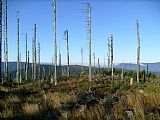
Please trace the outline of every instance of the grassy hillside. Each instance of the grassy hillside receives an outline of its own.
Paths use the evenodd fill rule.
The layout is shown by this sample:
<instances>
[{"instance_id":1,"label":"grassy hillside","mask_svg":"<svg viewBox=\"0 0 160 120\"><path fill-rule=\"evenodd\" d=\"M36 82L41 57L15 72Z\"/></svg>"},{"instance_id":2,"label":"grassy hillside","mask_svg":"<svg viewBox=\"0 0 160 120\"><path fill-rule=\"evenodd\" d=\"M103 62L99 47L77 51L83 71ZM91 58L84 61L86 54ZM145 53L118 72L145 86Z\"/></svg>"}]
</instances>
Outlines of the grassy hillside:
<instances>
[{"instance_id":1,"label":"grassy hillside","mask_svg":"<svg viewBox=\"0 0 160 120\"><path fill-rule=\"evenodd\" d=\"M129 85L129 78L125 76L125 84L119 77L115 77L115 82L113 86L110 78L102 74L98 74L100 75L94 76L92 82L88 82L88 77L84 75L83 76L63 77L61 79L56 86L50 83L47 79L29 83L25 83L18 85L15 84L9 87L8 85L0 85L0 118L14 120L21 119L25 120L32 119L45 120L43 119L54 120L56 119L63 120L117 120L125 119L130 120L144 120L159 119L160 117L160 80L159 78L148 78L145 83L136 84L136 80L132 86Z\"/></svg>"}]
</instances>

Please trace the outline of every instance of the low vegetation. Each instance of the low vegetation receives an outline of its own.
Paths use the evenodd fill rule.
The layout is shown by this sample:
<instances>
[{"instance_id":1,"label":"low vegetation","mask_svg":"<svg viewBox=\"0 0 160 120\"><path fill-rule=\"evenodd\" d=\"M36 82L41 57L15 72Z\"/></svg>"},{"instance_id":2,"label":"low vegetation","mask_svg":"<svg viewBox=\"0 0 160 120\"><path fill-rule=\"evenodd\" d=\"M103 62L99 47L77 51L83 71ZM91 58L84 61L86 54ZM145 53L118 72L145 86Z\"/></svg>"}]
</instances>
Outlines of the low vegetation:
<instances>
[{"instance_id":1,"label":"low vegetation","mask_svg":"<svg viewBox=\"0 0 160 120\"><path fill-rule=\"evenodd\" d=\"M112 83L110 78L106 77L103 72L95 77L95 75L92 82L88 82L88 77L84 75L79 77L75 76L68 78L62 79L56 86L44 80L30 83L25 83L18 85L9 83L9 85L5 84L0 86L0 95L1 93L0 102L0 118L6 120L4 119L9 119L14 120L21 119L25 120L32 119L44 120L45 119L52 120L56 119L63 120L118 120L124 119L129 120L158 120L160 117L160 89L159 85L160 83L160 79L155 77L146 79L146 82L143 82L143 78L140 84L136 84L136 81L131 87L129 83L129 78L126 77L124 81L120 80L119 77L115 78L114 88L112 87ZM119 74L117 71L117 76Z\"/></svg>"}]
</instances>

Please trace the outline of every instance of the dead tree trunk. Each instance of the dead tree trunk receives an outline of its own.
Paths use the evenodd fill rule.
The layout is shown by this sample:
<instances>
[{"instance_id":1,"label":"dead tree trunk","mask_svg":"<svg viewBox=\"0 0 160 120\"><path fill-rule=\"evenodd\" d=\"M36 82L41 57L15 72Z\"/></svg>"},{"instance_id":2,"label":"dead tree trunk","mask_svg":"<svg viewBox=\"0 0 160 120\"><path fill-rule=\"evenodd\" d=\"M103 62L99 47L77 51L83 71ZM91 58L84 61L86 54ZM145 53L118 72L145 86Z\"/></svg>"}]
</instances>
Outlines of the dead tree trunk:
<instances>
[{"instance_id":1,"label":"dead tree trunk","mask_svg":"<svg viewBox=\"0 0 160 120\"><path fill-rule=\"evenodd\" d=\"M140 66L140 39L139 28L139 24L137 19L137 83L139 83L139 79L140 77L139 78Z\"/></svg>"},{"instance_id":2,"label":"dead tree trunk","mask_svg":"<svg viewBox=\"0 0 160 120\"><path fill-rule=\"evenodd\" d=\"M88 36L89 50L89 81L93 80L92 79L92 75L91 66L91 9L90 2L89 0L88 7Z\"/></svg>"},{"instance_id":3,"label":"dead tree trunk","mask_svg":"<svg viewBox=\"0 0 160 120\"><path fill-rule=\"evenodd\" d=\"M36 80L36 30L37 28L35 23L34 28L34 80Z\"/></svg>"},{"instance_id":4,"label":"dead tree trunk","mask_svg":"<svg viewBox=\"0 0 160 120\"><path fill-rule=\"evenodd\" d=\"M19 69L20 71L19 65L20 67L19 62L20 62L19 59L20 59L19 52L19 12L17 12L17 70L16 79L17 77L16 82L19 83L20 83L20 79L19 76L20 78L20 74Z\"/></svg>"},{"instance_id":5,"label":"dead tree trunk","mask_svg":"<svg viewBox=\"0 0 160 120\"><path fill-rule=\"evenodd\" d=\"M108 71L110 71L110 54L111 50L110 49L111 46L110 43L111 45L110 40L108 37L108 54L107 52L108 60Z\"/></svg>"},{"instance_id":6,"label":"dead tree trunk","mask_svg":"<svg viewBox=\"0 0 160 120\"><path fill-rule=\"evenodd\" d=\"M113 69L114 71L113 58L113 35L111 35L111 67L112 73L111 71L112 82L113 88L114 86L114 73Z\"/></svg>"},{"instance_id":7,"label":"dead tree trunk","mask_svg":"<svg viewBox=\"0 0 160 120\"><path fill-rule=\"evenodd\" d=\"M34 38L32 38L32 75L31 73L32 77L32 81L34 77Z\"/></svg>"},{"instance_id":8,"label":"dead tree trunk","mask_svg":"<svg viewBox=\"0 0 160 120\"><path fill-rule=\"evenodd\" d=\"M4 25L3 30L3 38L4 44L3 42L4 46L4 51L3 49L4 57L4 67L3 80L2 82L6 81L5 80L5 73L6 63L6 59L5 55L6 57L6 51L5 53L6 47L5 48L6 43L5 45L6 38L4 37L6 37L5 32L6 34L6 29L5 31L6 25L5 26L6 21L5 23L6 16L5 18L6 14L5 5L3 8L3 27Z\"/></svg>"},{"instance_id":9,"label":"dead tree trunk","mask_svg":"<svg viewBox=\"0 0 160 120\"><path fill-rule=\"evenodd\" d=\"M38 77L40 81L40 43L38 41L38 65L39 63L38 68Z\"/></svg>"},{"instance_id":10,"label":"dead tree trunk","mask_svg":"<svg viewBox=\"0 0 160 120\"><path fill-rule=\"evenodd\" d=\"M122 65L121 75L121 79L123 82L124 78L124 61ZM125 81L125 83L126 83L126 82Z\"/></svg>"},{"instance_id":11,"label":"dead tree trunk","mask_svg":"<svg viewBox=\"0 0 160 120\"><path fill-rule=\"evenodd\" d=\"M28 70L27 57L27 51L28 53L27 46L27 32L26 34L26 57L25 70L25 81L27 81L28 77Z\"/></svg>"},{"instance_id":12,"label":"dead tree trunk","mask_svg":"<svg viewBox=\"0 0 160 120\"><path fill-rule=\"evenodd\" d=\"M66 41L67 51L67 72L68 78L70 76L70 72L69 63L69 51L68 38L68 30L66 28L65 35L66 39L65 37Z\"/></svg>"},{"instance_id":13,"label":"dead tree trunk","mask_svg":"<svg viewBox=\"0 0 160 120\"><path fill-rule=\"evenodd\" d=\"M56 0L54 0L54 68L55 66L54 75L54 80L56 86L57 83L57 49L56 36ZM51 82L52 84L53 82L53 78Z\"/></svg>"},{"instance_id":14,"label":"dead tree trunk","mask_svg":"<svg viewBox=\"0 0 160 120\"><path fill-rule=\"evenodd\" d=\"M1 73L2 63L2 1L0 0L0 83L2 80L2 73L1 75L2 71Z\"/></svg>"},{"instance_id":15,"label":"dead tree trunk","mask_svg":"<svg viewBox=\"0 0 160 120\"><path fill-rule=\"evenodd\" d=\"M7 0L6 0L6 4L5 8L6 6L5 11L6 11L5 14L6 12L5 19L5 63L6 61L5 68L5 79L7 82L8 78L8 5Z\"/></svg>"},{"instance_id":16,"label":"dead tree trunk","mask_svg":"<svg viewBox=\"0 0 160 120\"><path fill-rule=\"evenodd\" d=\"M28 69L27 73L27 77L28 79L26 80L30 80L30 68L29 55L29 50L28 52L28 67L27 71Z\"/></svg>"},{"instance_id":17,"label":"dead tree trunk","mask_svg":"<svg viewBox=\"0 0 160 120\"><path fill-rule=\"evenodd\" d=\"M98 75L100 72L100 68L99 57L98 60Z\"/></svg>"},{"instance_id":18,"label":"dead tree trunk","mask_svg":"<svg viewBox=\"0 0 160 120\"><path fill-rule=\"evenodd\" d=\"M21 52L19 58L20 56L20 78L19 83L22 83L22 73L21 60Z\"/></svg>"},{"instance_id":19,"label":"dead tree trunk","mask_svg":"<svg viewBox=\"0 0 160 120\"><path fill-rule=\"evenodd\" d=\"M104 71L106 68L105 57L104 55Z\"/></svg>"}]
</instances>

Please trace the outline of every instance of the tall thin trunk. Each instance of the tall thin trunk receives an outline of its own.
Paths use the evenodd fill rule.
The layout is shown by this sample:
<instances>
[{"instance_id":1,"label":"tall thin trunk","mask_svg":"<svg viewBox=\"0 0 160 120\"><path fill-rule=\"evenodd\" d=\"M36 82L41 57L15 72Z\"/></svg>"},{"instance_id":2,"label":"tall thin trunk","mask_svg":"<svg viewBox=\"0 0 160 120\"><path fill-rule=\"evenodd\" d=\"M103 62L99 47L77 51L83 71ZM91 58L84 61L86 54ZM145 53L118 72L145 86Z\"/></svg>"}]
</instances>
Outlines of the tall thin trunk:
<instances>
[{"instance_id":1,"label":"tall thin trunk","mask_svg":"<svg viewBox=\"0 0 160 120\"><path fill-rule=\"evenodd\" d=\"M100 68L99 57L98 60L98 73L100 73Z\"/></svg>"},{"instance_id":2,"label":"tall thin trunk","mask_svg":"<svg viewBox=\"0 0 160 120\"><path fill-rule=\"evenodd\" d=\"M31 73L32 77L32 81L34 77L34 38L32 38L32 75Z\"/></svg>"},{"instance_id":3,"label":"tall thin trunk","mask_svg":"<svg viewBox=\"0 0 160 120\"><path fill-rule=\"evenodd\" d=\"M5 79L7 82L8 78L8 5L7 0L6 1L6 5L5 8L6 6L5 12L6 10L5 14L6 12L5 19L5 45L6 43L5 48L5 62L6 60L5 69Z\"/></svg>"},{"instance_id":4,"label":"tall thin trunk","mask_svg":"<svg viewBox=\"0 0 160 120\"><path fill-rule=\"evenodd\" d=\"M105 55L104 57L104 71L106 67L105 59Z\"/></svg>"},{"instance_id":5,"label":"tall thin trunk","mask_svg":"<svg viewBox=\"0 0 160 120\"><path fill-rule=\"evenodd\" d=\"M6 61L6 56L5 58L6 54L5 50L7 49L5 47L6 43L5 45L6 38L4 37L6 37L5 33L6 35L6 29L5 31L6 25L5 26L6 21L5 23L6 16L5 18L6 14L5 10L6 12L5 7L4 5L3 10L4 10L3 15L3 26L4 24L3 31L3 38L4 44L3 42L4 46L4 51L3 49L4 55L4 68L3 77L3 81L5 81L5 75Z\"/></svg>"},{"instance_id":6,"label":"tall thin trunk","mask_svg":"<svg viewBox=\"0 0 160 120\"><path fill-rule=\"evenodd\" d=\"M137 19L137 83L139 83L139 79L140 77L139 78L140 66L140 39L139 28L139 24Z\"/></svg>"},{"instance_id":7,"label":"tall thin trunk","mask_svg":"<svg viewBox=\"0 0 160 120\"><path fill-rule=\"evenodd\" d=\"M56 86L57 83L57 49L56 36L56 0L54 0L54 65L55 69L54 74L54 80ZM52 84L53 82L53 78L51 82Z\"/></svg>"},{"instance_id":8,"label":"tall thin trunk","mask_svg":"<svg viewBox=\"0 0 160 120\"><path fill-rule=\"evenodd\" d=\"M111 46L110 43L111 45L110 40L108 37L108 54L107 52L108 60L108 71L110 71L110 54L111 50L110 49Z\"/></svg>"},{"instance_id":9,"label":"tall thin trunk","mask_svg":"<svg viewBox=\"0 0 160 120\"><path fill-rule=\"evenodd\" d=\"M37 28L35 23L34 28L34 80L36 80L36 30Z\"/></svg>"},{"instance_id":10,"label":"tall thin trunk","mask_svg":"<svg viewBox=\"0 0 160 120\"><path fill-rule=\"evenodd\" d=\"M26 80L30 80L30 68L29 55L29 50L28 53L28 66L27 77L28 79Z\"/></svg>"},{"instance_id":11,"label":"tall thin trunk","mask_svg":"<svg viewBox=\"0 0 160 120\"><path fill-rule=\"evenodd\" d=\"M2 1L0 0L0 83L2 80L2 73L1 75L2 71L1 73L2 63Z\"/></svg>"},{"instance_id":12,"label":"tall thin trunk","mask_svg":"<svg viewBox=\"0 0 160 120\"><path fill-rule=\"evenodd\" d=\"M121 75L121 79L123 82L124 78L124 61L122 65Z\"/></svg>"},{"instance_id":13,"label":"tall thin trunk","mask_svg":"<svg viewBox=\"0 0 160 120\"><path fill-rule=\"evenodd\" d=\"M65 32L66 40L67 52L67 72L68 78L70 76L70 72L69 63L69 51L68 38L68 32L67 28Z\"/></svg>"},{"instance_id":14,"label":"tall thin trunk","mask_svg":"<svg viewBox=\"0 0 160 120\"><path fill-rule=\"evenodd\" d=\"M112 83L112 84L114 88L114 70L113 72L114 68L113 57L113 35L111 35L111 68L112 72L111 70Z\"/></svg>"},{"instance_id":15,"label":"tall thin trunk","mask_svg":"<svg viewBox=\"0 0 160 120\"><path fill-rule=\"evenodd\" d=\"M26 34L26 57L25 70L25 81L27 81L28 77L28 69L27 56L27 51L28 53L27 46L27 32Z\"/></svg>"},{"instance_id":16,"label":"tall thin trunk","mask_svg":"<svg viewBox=\"0 0 160 120\"><path fill-rule=\"evenodd\" d=\"M40 80L40 43L38 41L38 63L39 61L38 70L38 77Z\"/></svg>"},{"instance_id":17,"label":"tall thin trunk","mask_svg":"<svg viewBox=\"0 0 160 120\"><path fill-rule=\"evenodd\" d=\"M89 50L89 81L93 80L92 79L92 75L91 66L91 11L90 0L89 0L88 7L88 36Z\"/></svg>"},{"instance_id":18,"label":"tall thin trunk","mask_svg":"<svg viewBox=\"0 0 160 120\"><path fill-rule=\"evenodd\" d=\"M21 52L20 55L20 79L19 83L22 83L22 73L21 60Z\"/></svg>"},{"instance_id":19,"label":"tall thin trunk","mask_svg":"<svg viewBox=\"0 0 160 120\"><path fill-rule=\"evenodd\" d=\"M17 76L16 82L19 83L20 83L20 77L19 79L20 75L19 70L20 70L19 65L20 67L19 62L20 62L19 59L20 59L19 52L19 40L20 42L19 37L20 39L19 34L19 12L17 12L17 74L16 78Z\"/></svg>"}]
</instances>

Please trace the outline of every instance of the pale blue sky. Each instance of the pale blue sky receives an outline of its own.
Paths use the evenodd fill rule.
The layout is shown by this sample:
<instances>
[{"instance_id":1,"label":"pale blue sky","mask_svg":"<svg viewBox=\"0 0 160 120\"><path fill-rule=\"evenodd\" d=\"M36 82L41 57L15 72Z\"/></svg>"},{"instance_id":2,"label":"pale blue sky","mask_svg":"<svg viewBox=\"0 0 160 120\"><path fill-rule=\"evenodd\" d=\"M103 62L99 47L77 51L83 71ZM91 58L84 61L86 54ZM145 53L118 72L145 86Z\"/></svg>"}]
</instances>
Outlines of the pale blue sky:
<instances>
[{"instance_id":1,"label":"pale blue sky","mask_svg":"<svg viewBox=\"0 0 160 120\"><path fill-rule=\"evenodd\" d=\"M107 40L111 33L113 34L114 42L114 62L119 63L123 61L129 63L136 63L137 38L136 31L136 19L140 20L139 21L140 27L141 49L141 62L156 62L160 61L160 54L159 56L160 46L160 0L95 0L91 0L92 18L92 52L95 52L96 56L96 60L99 56L101 64L104 60L104 56L107 56ZM25 36L22 34L28 32L28 40L30 55L32 55L31 51L32 49L33 26L35 22L37 25L37 41L39 40L41 44L41 62L51 63L53 54L53 42L54 38L53 33L53 0L8 0L8 23L9 57L9 61L16 61L17 48L16 25L16 11L20 11L20 44L22 55L22 61L25 61ZM66 65L66 43L63 35L66 28L69 30L69 40L70 58L71 64L77 64L81 63L81 55L80 51L82 46L84 49L84 61L87 65L88 62L87 41L87 25L86 21L87 14L83 13L86 9L86 5L80 3L87 3L87 0L57 0L57 47L61 46L62 58L62 63ZM30 61L32 61L31 56L30 57Z\"/></svg>"}]
</instances>

